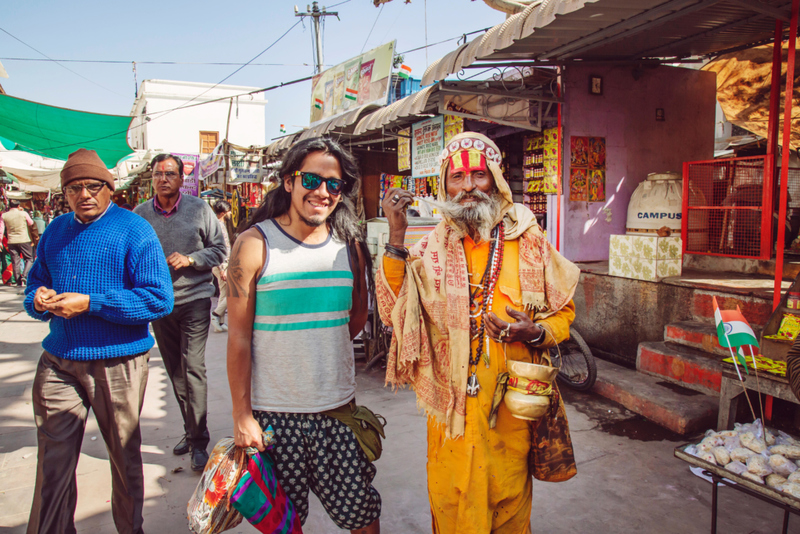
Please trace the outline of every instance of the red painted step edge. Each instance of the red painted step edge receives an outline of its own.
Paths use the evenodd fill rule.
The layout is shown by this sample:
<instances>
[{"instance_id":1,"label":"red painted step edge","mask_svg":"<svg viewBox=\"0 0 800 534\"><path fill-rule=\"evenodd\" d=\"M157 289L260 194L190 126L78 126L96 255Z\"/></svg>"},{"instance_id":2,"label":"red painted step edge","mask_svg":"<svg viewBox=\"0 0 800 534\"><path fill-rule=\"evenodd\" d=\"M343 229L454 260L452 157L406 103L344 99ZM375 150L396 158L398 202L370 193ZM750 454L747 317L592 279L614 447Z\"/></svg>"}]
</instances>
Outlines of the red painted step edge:
<instances>
[{"instance_id":1,"label":"red painted step edge","mask_svg":"<svg viewBox=\"0 0 800 534\"><path fill-rule=\"evenodd\" d=\"M637 364L639 370L653 373L663 376L688 384L694 384L718 392L721 386L721 370L715 370L681 358L676 355L668 355L653 351L640 345L640 352Z\"/></svg>"}]
</instances>

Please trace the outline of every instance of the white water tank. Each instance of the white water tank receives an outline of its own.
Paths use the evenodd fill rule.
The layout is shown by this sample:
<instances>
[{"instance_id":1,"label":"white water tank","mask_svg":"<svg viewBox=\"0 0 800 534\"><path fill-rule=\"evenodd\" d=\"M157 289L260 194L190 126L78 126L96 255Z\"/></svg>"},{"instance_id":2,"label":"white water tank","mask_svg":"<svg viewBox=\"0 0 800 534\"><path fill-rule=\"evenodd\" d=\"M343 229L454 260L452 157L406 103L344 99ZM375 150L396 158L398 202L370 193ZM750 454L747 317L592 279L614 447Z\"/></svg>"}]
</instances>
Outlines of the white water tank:
<instances>
[{"instance_id":1,"label":"white water tank","mask_svg":"<svg viewBox=\"0 0 800 534\"><path fill-rule=\"evenodd\" d=\"M648 175L647 179L640 183L632 195L628 206L626 230L628 235L632 235L656 233L659 229L665 226L671 229L674 234L680 232L682 211L682 178L680 173L674 172L652 173Z\"/></svg>"}]
</instances>

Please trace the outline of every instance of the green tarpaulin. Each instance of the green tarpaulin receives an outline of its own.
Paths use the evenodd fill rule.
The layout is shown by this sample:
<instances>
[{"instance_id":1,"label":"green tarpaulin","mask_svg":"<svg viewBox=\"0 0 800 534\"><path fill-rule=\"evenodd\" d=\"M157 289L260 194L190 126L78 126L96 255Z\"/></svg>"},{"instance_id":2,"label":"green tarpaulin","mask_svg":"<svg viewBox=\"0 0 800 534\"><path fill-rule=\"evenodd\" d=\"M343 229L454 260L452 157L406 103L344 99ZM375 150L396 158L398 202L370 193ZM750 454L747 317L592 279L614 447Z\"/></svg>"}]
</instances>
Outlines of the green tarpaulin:
<instances>
[{"instance_id":1,"label":"green tarpaulin","mask_svg":"<svg viewBox=\"0 0 800 534\"><path fill-rule=\"evenodd\" d=\"M67 159L69 154L81 148L92 149L96 151L108 168L114 167L119 160L133 152L127 141L127 132L133 117L98 114L55 107L12 97L7 95L0 95L0 137L4 138L3 146L9 141L16 144L15 149L63 160Z\"/></svg>"}]
</instances>

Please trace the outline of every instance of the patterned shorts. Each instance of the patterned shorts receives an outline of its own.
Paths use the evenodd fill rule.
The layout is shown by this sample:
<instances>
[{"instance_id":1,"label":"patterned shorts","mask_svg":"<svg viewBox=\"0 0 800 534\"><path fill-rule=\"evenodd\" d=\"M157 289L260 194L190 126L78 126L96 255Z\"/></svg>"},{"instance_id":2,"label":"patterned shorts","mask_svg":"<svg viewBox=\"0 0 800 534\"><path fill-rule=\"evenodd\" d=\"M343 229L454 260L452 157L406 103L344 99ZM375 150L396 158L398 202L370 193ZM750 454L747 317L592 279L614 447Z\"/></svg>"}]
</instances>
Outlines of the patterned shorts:
<instances>
[{"instance_id":1,"label":"patterned shorts","mask_svg":"<svg viewBox=\"0 0 800 534\"><path fill-rule=\"evenodd\" d=\"M367 459L351 429L339 420L320 414L285 413L254 411L253 415L263 429L271 424L275 432L276 444L271 452L276 464L279 482L299 513L302 524L306 521L309 509L308 498L309 488L318 497L330 517L340 529L353 530L367 527L381 516L381 496L371 484L377 470Z\"/></svg>"}]
</instances>

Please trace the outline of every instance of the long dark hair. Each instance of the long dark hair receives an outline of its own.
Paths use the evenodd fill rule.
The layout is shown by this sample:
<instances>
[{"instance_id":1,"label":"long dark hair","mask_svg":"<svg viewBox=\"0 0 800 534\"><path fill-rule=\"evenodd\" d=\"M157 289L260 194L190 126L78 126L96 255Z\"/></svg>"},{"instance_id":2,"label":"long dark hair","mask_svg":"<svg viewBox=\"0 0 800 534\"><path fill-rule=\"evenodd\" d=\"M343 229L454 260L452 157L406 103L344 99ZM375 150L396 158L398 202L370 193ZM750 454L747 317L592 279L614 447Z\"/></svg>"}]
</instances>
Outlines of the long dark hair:
<instances>
[{"instance_id":1,"label":"long dark hair","mask_svg":"<svg viewBox=\"0 0 800 534\"><path fill-rule=\"evenodd\" d=\"M361 185L361 177L357 162L353 156L338 143L328 138L317 137L301 141L292 146L285 156L279 170L280 184L265 196L260 206L252 212L246 223L237 231L238 235L260 222L282 216L288 212L291 204L291 193L285 190L284 183L286 179L294 179L292 174L300 169L306 157L311 153L320 152L333 156L339 163L342 178L345 183L340 201L325 223L335 238L346 243L353 261L357 259L355 247L360 248L366 264L369 292L373 292L372 261L365 240L365 226L356 216L356 205Z\"/></svg>"}]
</instances>

